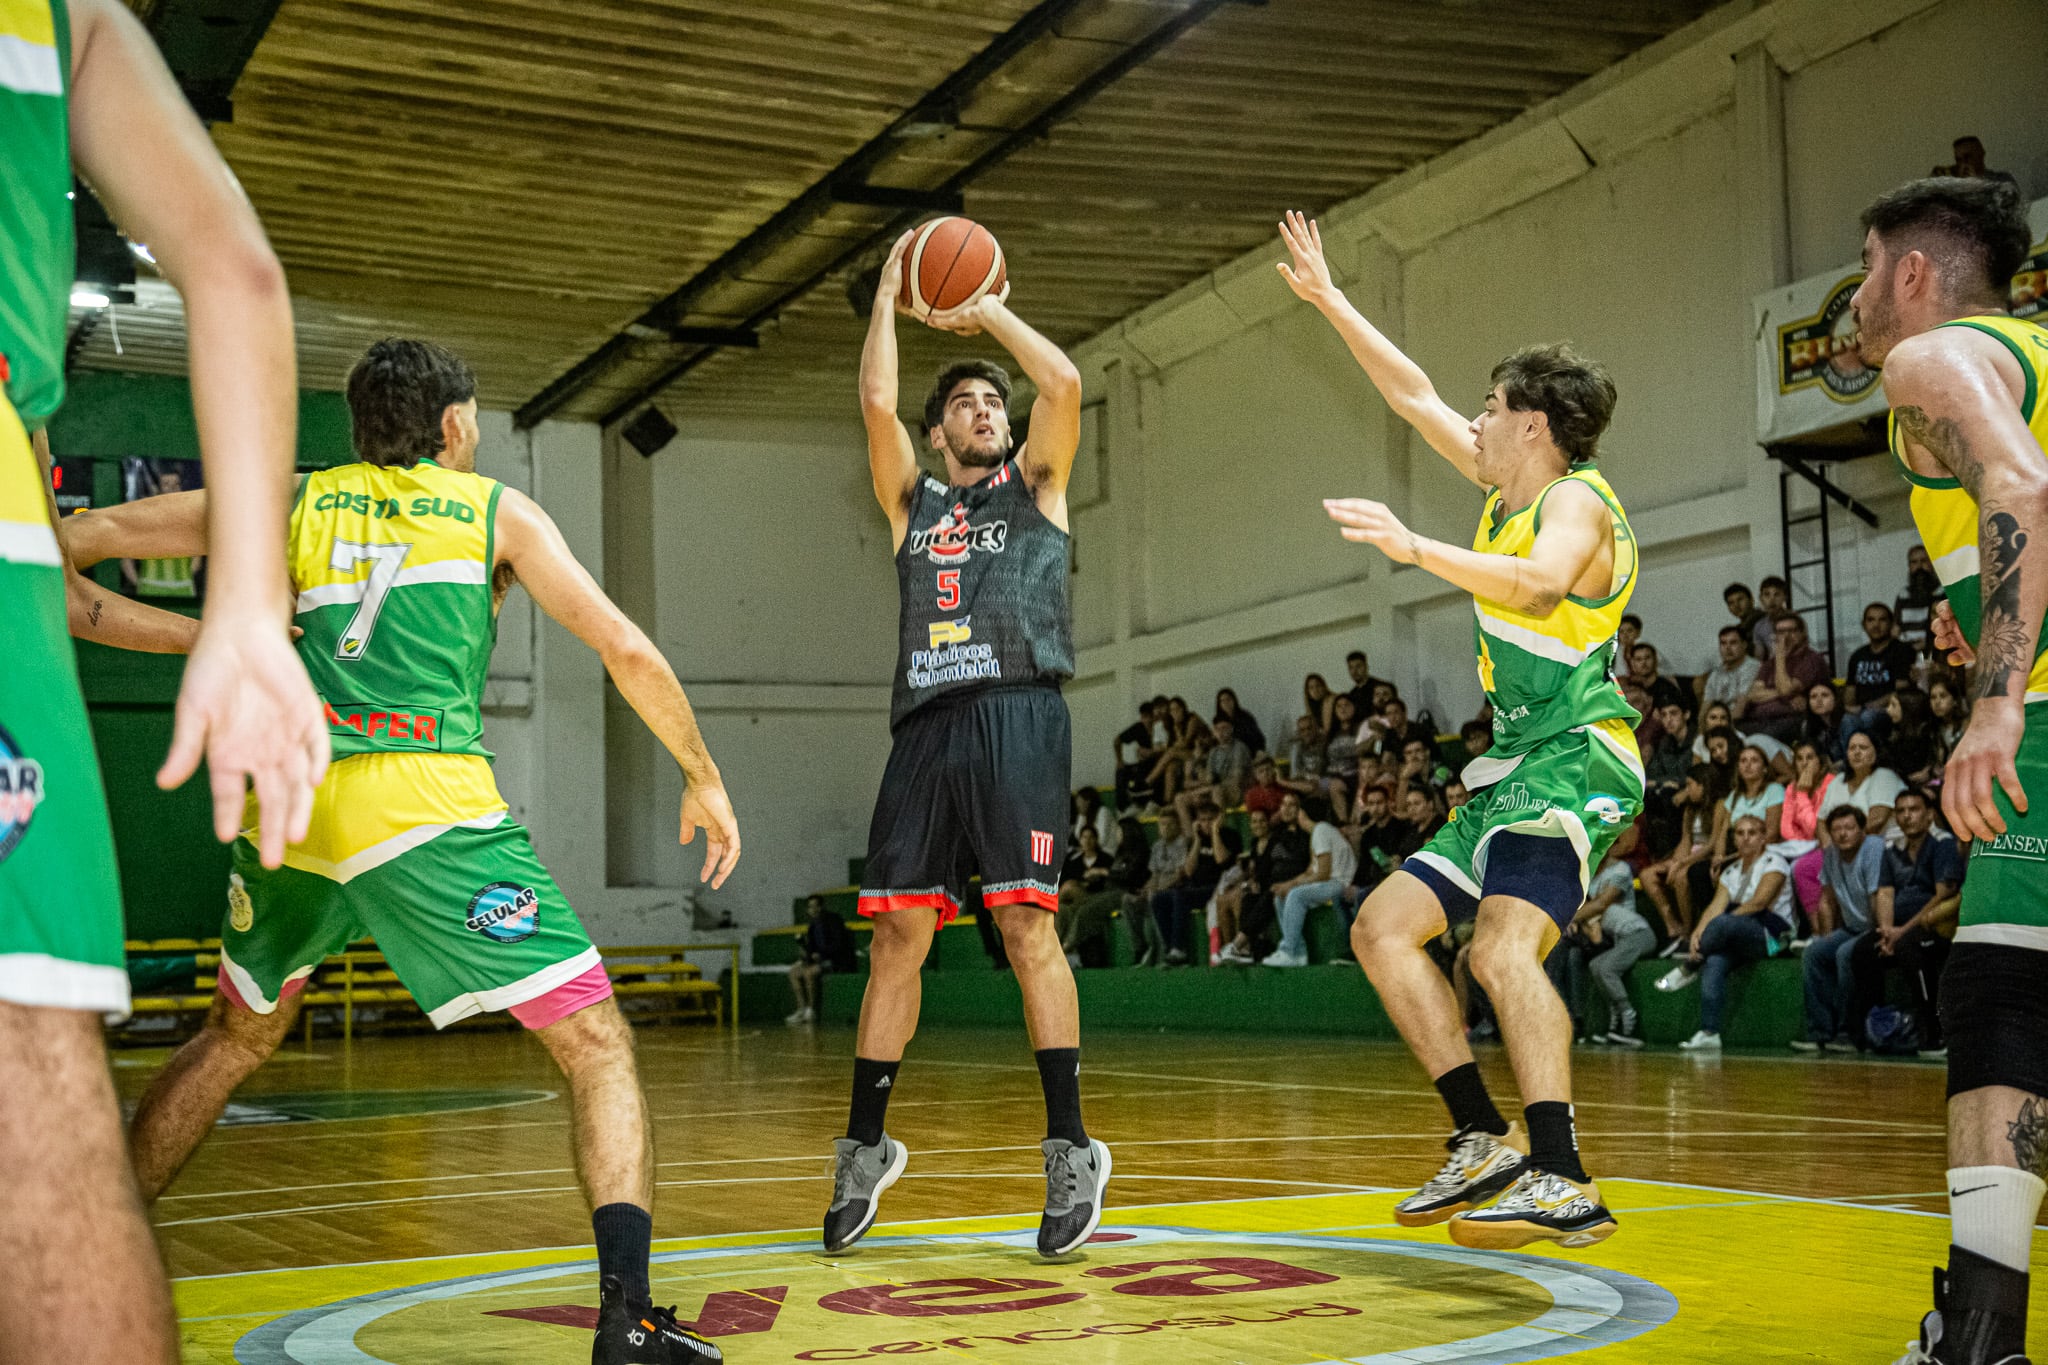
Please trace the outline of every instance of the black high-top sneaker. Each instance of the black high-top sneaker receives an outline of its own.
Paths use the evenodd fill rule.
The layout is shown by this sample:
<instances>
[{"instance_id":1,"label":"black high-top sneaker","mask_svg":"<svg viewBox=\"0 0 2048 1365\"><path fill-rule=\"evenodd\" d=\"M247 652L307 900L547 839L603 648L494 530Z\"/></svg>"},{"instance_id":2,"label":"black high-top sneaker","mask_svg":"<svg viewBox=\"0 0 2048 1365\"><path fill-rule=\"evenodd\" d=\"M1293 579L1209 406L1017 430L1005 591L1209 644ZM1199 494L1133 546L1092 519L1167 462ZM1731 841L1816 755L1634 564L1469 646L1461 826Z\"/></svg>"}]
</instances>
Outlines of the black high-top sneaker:
<instances>
[{"instance_id":1,"label":"black high-top sneaker","mask_svg":"<svg viewBox=\"0 0 2048 1365\"><path fill-rule=\"evenodd\" d=\"M1935 1309L1923 1317L1918 1337L1894 1365L2030 1365L2023 1353L2029 1276L1952 1245L1949 1269L1933 1269Z\"/></svg>"},{"instance_id":2,"label":"black high-top sneaker","mask_svg":"<svg viewBox=\"0 0 2048 1365\"><path fill-rule=\"evenodd\" d=\"M592 1353L592 1365L707 1365L724 1360L721 1349L678 1325L673 1307L662 1309L649 1307L637 1312L626 1300L618 1277L608 1276L601 1281L599 1318Z\"/></svg>"}]
</instances>

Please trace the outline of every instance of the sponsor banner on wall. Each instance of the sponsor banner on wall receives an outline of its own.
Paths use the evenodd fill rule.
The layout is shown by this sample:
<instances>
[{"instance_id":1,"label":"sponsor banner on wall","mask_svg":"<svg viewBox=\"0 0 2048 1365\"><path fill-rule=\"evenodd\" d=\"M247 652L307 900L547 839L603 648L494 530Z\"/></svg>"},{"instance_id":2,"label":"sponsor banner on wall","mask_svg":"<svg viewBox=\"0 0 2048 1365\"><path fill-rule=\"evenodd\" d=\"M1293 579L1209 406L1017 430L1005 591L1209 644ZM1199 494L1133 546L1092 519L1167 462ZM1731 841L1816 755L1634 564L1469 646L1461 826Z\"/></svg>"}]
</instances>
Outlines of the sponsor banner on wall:
<instances>
[{"instance_id":1,"label":"sponsor banner on wall","mask_svg":"<svg viewBox=\"0 0 2048 1365\"><path fill-rule=\"evenodd\" d=\"M1859 266L1849 265L1758 296L1754 301L1757 347L1758 442L1766 444L1788 440L1884 412L1885 403L1878 371L1862 362L1850 300L1864 276ZM2048 197L2034 202L2029 215L2036 239L2030 256L2012 279L2012 305L2016 316L2048 318Z\"/></svg>"}]
</instances>

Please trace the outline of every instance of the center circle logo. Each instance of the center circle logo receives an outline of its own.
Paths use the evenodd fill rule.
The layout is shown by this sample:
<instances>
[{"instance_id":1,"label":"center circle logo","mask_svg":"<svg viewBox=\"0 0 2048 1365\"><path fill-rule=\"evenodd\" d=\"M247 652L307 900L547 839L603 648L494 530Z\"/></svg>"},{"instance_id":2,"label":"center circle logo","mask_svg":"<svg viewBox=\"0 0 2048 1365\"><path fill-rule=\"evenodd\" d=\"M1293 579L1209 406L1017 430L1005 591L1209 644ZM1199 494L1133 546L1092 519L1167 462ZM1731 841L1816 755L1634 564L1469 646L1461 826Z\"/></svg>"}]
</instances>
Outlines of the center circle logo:
<instances>
[{"instance_id":1,"label":"center circle logo","mask_svg":"<svg viewBox=\"0 0 2048 1365\"><path fill-rule=\"evenodd\" d=\"M537 892L532 888L509 882L497 882L486 886L475 895L469 903L465 926L501 943L517 943L531 937L538 929L539 909Z\"/></svg>"},{"instance_id":2,"label":"center circle logo","mask_svg":"<svg viewBox=\"0 0 2048 1365\"><path fill-rule=\"evenodd\" d=\"M25 755L13 738L4 728L0 728L0 862L10 856L24 837L38 807L46 795L44 770L41 764Z\"/></svg>"},{"instance_id":3,"label":"center circle logo","mask_svg":"<svg viewBox=\"0 0 2048 1365\"><path fill-rule=\"evenodd\" d=\"M1544 1257L1480 1252L1434 1243L1129 1226L1100 1233L1084 1258L1049 1264L1031 1254L1034 1232L867 1238L856 1256L823 1258L813 1242L704 1248L655 1255L654 1296L735 1358L793 1362L885 1361L901 1355L967 1356L994 1365L1176 1365L1192 1356L1292 1365L1334 1360L1376 1365L1415 1360L1504 1363L1591 1351L1648 1332L1676 1315L1676 1299L1655 1284L1608 1269ZM444 1359L448 1342L501 1359L576 1358L582 1348L562 1341L562 1329L595 1329L596 1264L584 1261L531 1267L388 1290L293 1313L242 1336L233 1357L244 1365L408 1365Z\"/></svg>"}]
</instances>

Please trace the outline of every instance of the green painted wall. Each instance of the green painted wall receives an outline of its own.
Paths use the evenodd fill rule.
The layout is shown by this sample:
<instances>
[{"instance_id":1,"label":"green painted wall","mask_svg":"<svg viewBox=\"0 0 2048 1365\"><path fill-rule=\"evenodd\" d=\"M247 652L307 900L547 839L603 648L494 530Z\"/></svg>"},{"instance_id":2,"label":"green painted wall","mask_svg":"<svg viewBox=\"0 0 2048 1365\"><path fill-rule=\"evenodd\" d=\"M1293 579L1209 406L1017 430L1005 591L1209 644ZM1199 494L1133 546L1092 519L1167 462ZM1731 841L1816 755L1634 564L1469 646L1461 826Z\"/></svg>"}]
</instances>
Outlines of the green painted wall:
<instances>
[{"instance_id":1,"label":"green painted wall","mask_svg":"<svg viewBox=\"0 0 2048 1365\"><path fill-rule=\"evenodd\" d=\"M131 939L202 938L218 933L229 857L212 835L207 776L204 769L177 792L160 792L153 777L168 749L183 658L135 654L80 642L77 657L110 806ZM130 456L177 459L201 457L188 383L178 377L87 372L71 376L65 406L48 426L53 451L59 457L88 457L103 461L95 479L96 501L119 497L118 460ZM339 394L306 392L300 395L297 461L301 469L326 467L352 459L346 405Z\"/></svg>"}]
</instances>

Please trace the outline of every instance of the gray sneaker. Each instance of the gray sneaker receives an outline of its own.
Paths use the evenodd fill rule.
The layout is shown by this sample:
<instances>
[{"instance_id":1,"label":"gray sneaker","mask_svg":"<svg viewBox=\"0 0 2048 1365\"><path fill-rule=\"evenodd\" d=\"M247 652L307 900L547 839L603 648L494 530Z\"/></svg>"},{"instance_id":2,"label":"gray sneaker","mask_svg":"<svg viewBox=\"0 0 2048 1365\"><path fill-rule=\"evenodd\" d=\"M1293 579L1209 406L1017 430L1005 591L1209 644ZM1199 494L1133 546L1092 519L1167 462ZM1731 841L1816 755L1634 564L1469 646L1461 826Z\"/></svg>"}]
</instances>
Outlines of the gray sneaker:
<instances>
[{"instance_id":1,"label":"gray sneaker","mask_svg":"<svg viewBox=\"0 0 2048 1365\"><path fill-rule=\"evenodd\" d=\"M1063 1139L1050 1138L1042 1141L1047 1181L1046 1203L1037 1240L1038 1252L1047 1258L1066 1255L1085 1243L1100 1223L1104 1193L1112 1167L1109 1149L1100 1141L1091 1139L1084 1148Z\"/></svg>"},{"instance_id":2,"label":"gray sneaker","mask_svg":"<svg viewBox=\"0 0 2048 1365\"><path fill-rule=\"evenodd\" d=\"M863 1236L875 1220L880 1195L898 1180L907 1162L907 1148L885 1134L879 1143L864 1147L855 1138L843 1137L835 1140L834 1196L824 1220L823 1241L826 1252L838 1252L851 1246Z\"/></svg>"}]
</instances>

